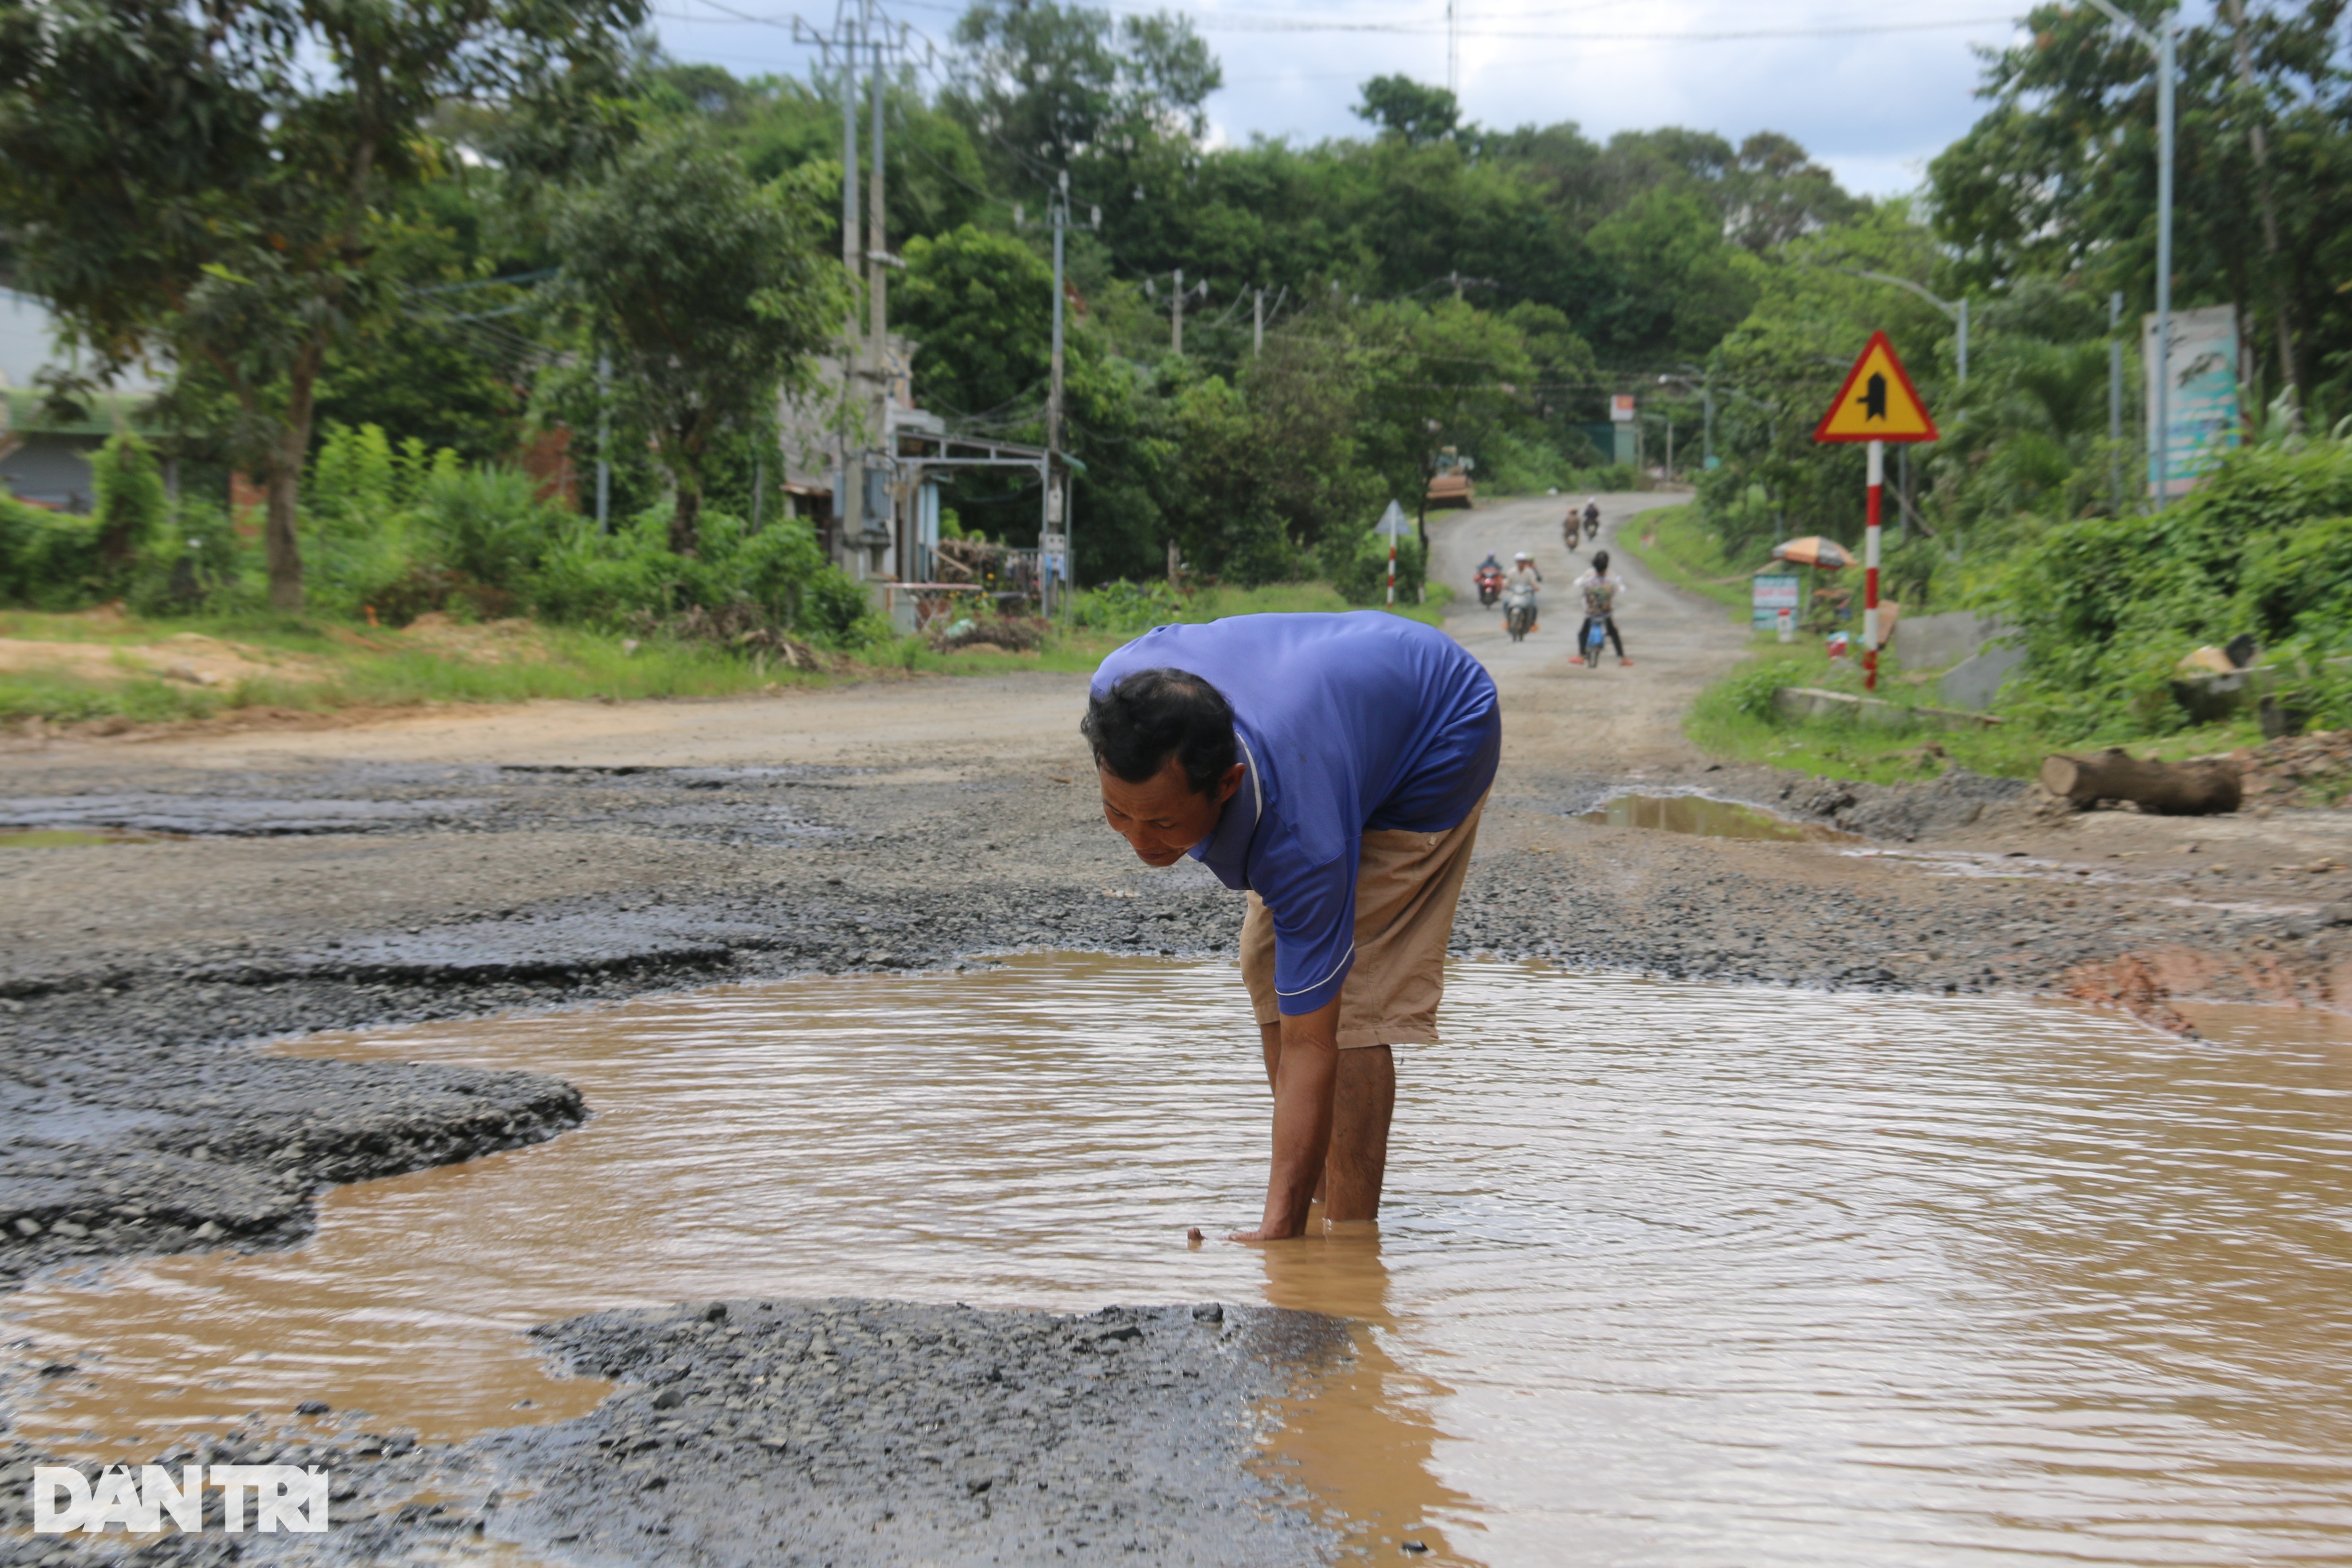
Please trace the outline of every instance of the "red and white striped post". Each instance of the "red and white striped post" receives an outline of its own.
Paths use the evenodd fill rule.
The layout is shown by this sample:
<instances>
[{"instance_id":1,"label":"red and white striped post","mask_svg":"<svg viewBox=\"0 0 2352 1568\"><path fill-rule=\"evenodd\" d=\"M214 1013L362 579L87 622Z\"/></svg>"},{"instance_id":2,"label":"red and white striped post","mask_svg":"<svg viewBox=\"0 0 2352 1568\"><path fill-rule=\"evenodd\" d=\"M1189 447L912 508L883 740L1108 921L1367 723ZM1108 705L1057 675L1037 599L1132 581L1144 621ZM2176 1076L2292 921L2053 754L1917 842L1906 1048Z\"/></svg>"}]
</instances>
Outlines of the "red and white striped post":
<instances>
[{"instance_id":1,"label":"red and white striped post","mask_svg":"<svg viewBox=\"0 0 2352 1568\"><path fill-rule=\"evenodd\" d=\"M1880 584L1881 535L1885 442L1874 439L1867 443L1867 501L1864 555L1864 627L1865 689L1876 689L1880 639L1879 592Z\"/></svg>"}]
</instances>

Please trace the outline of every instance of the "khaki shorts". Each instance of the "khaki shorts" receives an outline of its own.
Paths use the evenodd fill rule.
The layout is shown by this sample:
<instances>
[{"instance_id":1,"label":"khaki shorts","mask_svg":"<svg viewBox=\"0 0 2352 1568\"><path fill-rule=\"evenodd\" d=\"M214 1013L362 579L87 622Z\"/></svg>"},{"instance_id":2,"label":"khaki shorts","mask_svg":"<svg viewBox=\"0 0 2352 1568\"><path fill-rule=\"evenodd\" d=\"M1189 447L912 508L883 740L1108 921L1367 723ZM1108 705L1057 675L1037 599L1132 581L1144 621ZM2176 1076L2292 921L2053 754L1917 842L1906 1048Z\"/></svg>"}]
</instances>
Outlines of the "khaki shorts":
<instances>
[{"instance_id":1,"label":"khaki shorts","mask_svg":"<svg viewBox=\"0 0 2352 1568\"><path fill-rule=\"evenodd\" d=\"M1484 802L1483 798L1461 824L1439 834L1386 830L1363 834L1357 886L1353 965L1342 986L1337 1044L1341 1050L1382 1045L1438 1043L1435 1016L1443 993L1443 965ZM1275 1024L1280 1016L1275 978L1276 943L1273 916L1256 893L1251 892L1241 938L1241 969L1260 1025Z\"/></svg>"}]
</instances>

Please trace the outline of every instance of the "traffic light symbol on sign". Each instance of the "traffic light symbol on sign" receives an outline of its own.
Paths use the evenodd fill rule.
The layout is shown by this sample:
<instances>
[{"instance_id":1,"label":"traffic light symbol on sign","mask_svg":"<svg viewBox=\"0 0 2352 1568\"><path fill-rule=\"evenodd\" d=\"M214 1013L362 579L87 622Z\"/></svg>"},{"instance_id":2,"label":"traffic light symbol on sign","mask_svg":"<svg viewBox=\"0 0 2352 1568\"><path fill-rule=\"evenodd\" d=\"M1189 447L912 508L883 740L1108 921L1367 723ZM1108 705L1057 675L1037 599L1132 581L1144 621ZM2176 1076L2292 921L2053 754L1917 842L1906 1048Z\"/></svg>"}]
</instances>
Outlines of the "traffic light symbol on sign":
<instances>
[{"instance_id":1,"label":"traffic light symbol on sign","mask_svg":"<svg viewBox=\"0 0 2352 1568\"><path fill-rule=\"evenodd\" d=\"M1900 363L1884 331L1874 333L1854 364L1815 432L1817 442L1920 442L1938 439L1938 431L1924 403Z\"/></svg>"}]
</instances>

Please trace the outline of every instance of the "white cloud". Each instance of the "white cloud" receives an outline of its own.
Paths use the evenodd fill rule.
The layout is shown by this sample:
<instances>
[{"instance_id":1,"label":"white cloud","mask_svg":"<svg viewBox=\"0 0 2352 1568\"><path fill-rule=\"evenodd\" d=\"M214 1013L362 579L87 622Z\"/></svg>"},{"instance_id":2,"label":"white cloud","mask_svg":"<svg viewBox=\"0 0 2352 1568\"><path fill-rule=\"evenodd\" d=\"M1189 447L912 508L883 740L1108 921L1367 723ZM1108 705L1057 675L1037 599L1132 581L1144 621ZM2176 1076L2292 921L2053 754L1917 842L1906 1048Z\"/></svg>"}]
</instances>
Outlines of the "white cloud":
<instances>
[{"instance_id":1,"label":"white cloud","mask_svg":"<svg viewBox=\"0 0 2352 1568\"><path fill-rule=\"evenodd\" d=\"M2016 26L1990 0L1931 0L1918 7L1875 6L1855 0L1463 0L1460 89L1467 117L1489 127L1574 121L1597 141L1621 131L1679 124L1738 139L1764 128L1792 135L1858 192L1891 194L1916 188L1927 159L1968 128L1985 108L1974 95L1982 68L1970 45L2003 46ZM1346 8L1333 0L1221 0L1187 7L1221 58L1228 84L1209 106L1220 136L1240 142L1260 133L1307 142L1363 132L1350 111L1362 80L1389 72L1442 84L1446 73L1444 0L1393 0ZM663 41L677 58L723 64L741 73L800 71L809 57L786 30L723 19L696 0L678 0L658 18ZM935 3L902 14L937 39L946 37L952 14ZM1333 21L1415 29L1399 32L1262 29L1286 22ZM1859 28L1973 17L1969 26L1894 33ZM1826 28L1819 37L1709 38L1704 34ZM1111 0L1117 11L1150 11L1152 0Z\"/></svg>"}]
</instances>

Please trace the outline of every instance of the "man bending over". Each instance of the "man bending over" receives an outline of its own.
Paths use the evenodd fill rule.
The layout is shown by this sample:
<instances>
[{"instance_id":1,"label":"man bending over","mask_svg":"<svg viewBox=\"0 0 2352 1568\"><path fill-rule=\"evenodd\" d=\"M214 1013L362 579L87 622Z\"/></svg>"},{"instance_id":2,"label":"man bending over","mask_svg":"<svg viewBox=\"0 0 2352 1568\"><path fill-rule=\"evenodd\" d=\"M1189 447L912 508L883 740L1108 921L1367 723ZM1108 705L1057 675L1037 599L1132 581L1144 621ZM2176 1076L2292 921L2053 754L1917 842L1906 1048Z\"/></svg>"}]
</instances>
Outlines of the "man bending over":
<instances>
[{"instance_id":1,"label":"man bending over","mask_svg":"<svg viewBox=\"0 0 2352 1568\"><path fill-rule=\"evenodd\" d=\"M1242 976L1254 1005L1275 1102L1269 1180L1261 1226L1235 1239L1268 1241L1304 1235L1317 1196L1331 1222L1377 1216L1396 1087L1391 1046L1434 1043L1444 955L1479 816L1499 760L1500 720L1494 683L1479 664L1437 629L1375 611L1339 615L1261 615L1154 629L1110 655L1095 676L1082 731L1093 747L1107 820L1148 864L1166 868L1189 854L1249 899L1241 940Z\"/></svg>"}]
</instances>

